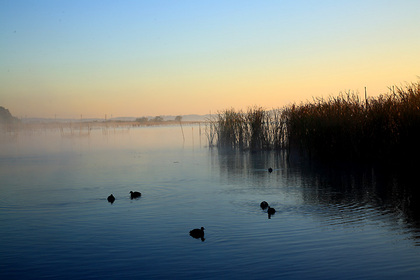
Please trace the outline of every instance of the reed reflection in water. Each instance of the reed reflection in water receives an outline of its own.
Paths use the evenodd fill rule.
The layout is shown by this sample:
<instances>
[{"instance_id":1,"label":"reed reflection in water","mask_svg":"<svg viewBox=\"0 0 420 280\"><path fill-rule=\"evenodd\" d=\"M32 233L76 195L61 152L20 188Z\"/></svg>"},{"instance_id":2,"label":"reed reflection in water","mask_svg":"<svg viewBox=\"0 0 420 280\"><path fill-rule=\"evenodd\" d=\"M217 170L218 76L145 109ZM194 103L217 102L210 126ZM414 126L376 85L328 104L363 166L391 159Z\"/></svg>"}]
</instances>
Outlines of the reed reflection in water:
<instances>
[{"instance_id":1,"label":"reed reflection in water","mask_svg":"<svg viewBox=\"0 0 420 280\"><path fill-rule=\"evenodd\" d=\"M415 245L420 245L420 195L415 170L377 166L360 166L349 164L328 165L324 163L312 161L305 161L296 156L289 157L286 152L263 151L259 152L223 150L213 151L213 158L217 158L217 163L220 167L221 176L227 183L237 186L227 192L251 192L262 201L268 200L267 196L274 198L280 212L299 211L306 215L310 215L327 225L363 226L363 222L368 219L379 224L386 221L390 227L404 227L411 235ZM275 166L273 173L267 172L267 166Z\"/></svg>"}]
</instances>

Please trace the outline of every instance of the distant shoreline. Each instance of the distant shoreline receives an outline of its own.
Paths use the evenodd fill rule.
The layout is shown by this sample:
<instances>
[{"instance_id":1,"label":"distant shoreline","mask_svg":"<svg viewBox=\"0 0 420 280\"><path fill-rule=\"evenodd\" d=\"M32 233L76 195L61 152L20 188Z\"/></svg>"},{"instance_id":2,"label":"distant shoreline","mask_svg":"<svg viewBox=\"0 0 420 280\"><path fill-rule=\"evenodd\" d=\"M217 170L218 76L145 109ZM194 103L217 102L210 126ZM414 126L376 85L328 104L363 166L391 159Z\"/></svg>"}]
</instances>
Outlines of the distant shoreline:
<instances>
[{"instance_id":1,"label":"distant shoreline","mask_svg":"<svg viewBox=\"0 0 420 280\"><path fill-rule=\"evenodd\" d=\"M138 122L139 119L148 120L145 122L152 122L155 118L160 118L162 122L168 122L173 121L180 122L176 118L181 116L181 121L186 122L193 121L205 121L211 117L211 114L203 115L189 114L191 115L181 115L177 116L167 115L154 116L132 117L124 117L102 118L50 118L34 117L30 117L18 118L23 123L62 123L95 122L93 123L100 122Z\"/></svg>"},{"instance_id":2,"label":"distant shoreline","mask_svg":"<svg viewBox=\"0 0 420 280\"><path fill-rule=\"evenodd\" d=\"M206 123L206 121L178 121L172 120L155 122L155 121L140 122L136 121L104 120L100 121L80 120L58 121L51 120L47 122L45 121L38 121L24 122L4 124L0 124L0 127L3 127L3 130L35 129L65 129L69 128L78 129L85 129L108 128L122 128L139 127L162 126L191 125L197 125Z\"/></svg>"}]
</instances>

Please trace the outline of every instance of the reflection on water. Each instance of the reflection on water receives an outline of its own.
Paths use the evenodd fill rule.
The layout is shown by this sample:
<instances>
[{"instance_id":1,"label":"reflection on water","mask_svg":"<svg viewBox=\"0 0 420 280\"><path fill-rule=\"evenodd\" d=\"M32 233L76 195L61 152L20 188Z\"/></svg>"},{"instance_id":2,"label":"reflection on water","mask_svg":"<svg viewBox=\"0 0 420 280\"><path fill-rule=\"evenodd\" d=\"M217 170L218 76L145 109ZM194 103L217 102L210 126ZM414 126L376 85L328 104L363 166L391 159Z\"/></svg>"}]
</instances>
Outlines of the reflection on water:
<instances>
[{"instance_id":1,"label":"reflection on water","mask_svg":"<svg viewBox=\"0 0 420 280\"><path fill-rule=\"evenodd\" d=\"M308 203L312 202L329 208L334 212L339 213L336 220L343 220L343 222L349 223L366 219L371 215L375 218L386 215L393 222L395 226L405 226L413 229L412 234L417 245L419 245L419 212L417 206L419 203L418 188L416 183L417 179L417 175L405 170L391 170L381 167L372 168L372 167L359 168L351 167L336 167L312 168L308 171L308 184L313 187L308 189L308 192L305 198Z\"/></svg>"},{"instance_id":2,"label":"reflection on water","mask_svg":"<svg viewBox=\"0 0 420 280\"><path fill-rule=\"evenodd\" d=\"M373 219L379 223L388 222L391 227L403 227L411 233L415 245L420 245L420 190L418 186L417 173L413 170L395 168L391 169L383 166L372 167L349 165L338 165L330 166L321 163L303 162L297 158L289 158L286 152L250 152L228 151L216 151L212 156L217 157L222 176L229 182L242 181L241 188L252 188L260 194L262 190L270 194L274 192L282 195L282 197L276 196L278 205L285 207L302 207L301 211L311 211L307 214L322 216L322 222L332 225L345 224L359 226L367 219ZM266 166L275 166L274 175L266 173ZM318 210L313 212L312 205L317 206Z\"/></svg>"},{"instance_id":3,"label":"reflection on water","mask_svg":"<svg viewBox=\"0 0 420 280\"><path fill-rule=\"evenodd\" d=\"M301 161L284 153L262 152L258 153L225 151L204 147L205 140L197 127L175 126L139 128L91 129L88 135L56 129L21 131L15 134L3 133L0 139L0 225L0 279L64 278L83 279L122 278L205 279L235 278L258 279L264 278L287 279L415 279L420 273L420 258L418 192L414 172L367 167L341 166L329 167ZM277 211L269 217L268 210L260 208L262 200ZM190 236L190 230L205 227L205 235ZM141 198L131 199L130 191L141 191ZM111 193L116 198L112 204L106 200Z\"/></svg>"}]
</instances>

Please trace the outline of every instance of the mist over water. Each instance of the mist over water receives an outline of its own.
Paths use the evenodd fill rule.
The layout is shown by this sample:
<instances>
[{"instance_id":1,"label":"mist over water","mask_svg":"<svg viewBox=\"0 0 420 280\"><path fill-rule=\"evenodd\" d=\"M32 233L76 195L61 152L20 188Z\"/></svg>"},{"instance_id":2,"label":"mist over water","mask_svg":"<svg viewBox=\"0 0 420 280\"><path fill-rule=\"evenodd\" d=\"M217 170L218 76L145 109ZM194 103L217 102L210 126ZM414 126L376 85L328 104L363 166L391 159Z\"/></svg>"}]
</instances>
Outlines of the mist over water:
<instances>
[{"instance_id":1,"label":"mist over water","mask_svg":"<svg viewBox=\"0 0 420 280\"><path fill-rule=\"evenodd\" d=\"M74 279L141 278L179 279L192 278L211 279L230 278L260 279L264 277L290 279L414 279L420 275L420 237L417 193L413 182L396 171L369 167L330 167L307 162L284 153L264 152L234 152L207 148L203 126L166 127L114 128L96 128L89 131L50 129L22 130L2 133L0 140L0 225L0 279L70 278ZM189 230L204 226L205 241L189 237ZM277 210L271 218L258 206L264 199ZM140 191L143 197L131 200L129 191ZM117 198L113 204L108 203L107 198L111 193ZM266 170L273 167L272 174Z\"/></svg>"}]
</instances>

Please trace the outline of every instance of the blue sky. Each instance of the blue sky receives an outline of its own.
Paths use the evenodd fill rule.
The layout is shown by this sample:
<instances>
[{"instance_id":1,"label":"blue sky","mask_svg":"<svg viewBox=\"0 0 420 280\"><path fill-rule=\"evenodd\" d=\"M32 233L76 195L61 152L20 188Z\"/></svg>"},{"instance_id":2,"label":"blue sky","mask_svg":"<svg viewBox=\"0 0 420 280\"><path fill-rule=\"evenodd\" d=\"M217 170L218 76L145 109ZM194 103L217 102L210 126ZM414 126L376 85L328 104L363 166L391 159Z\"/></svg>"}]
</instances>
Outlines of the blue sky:
<instances>
[{"instance_id":1,"label":"blue sky","mask_svg":"<svg viewBox=\"0 0 420 280\"><path fill-rule=\"evenodd\" d=\"M262 106L269 109L322 96L335 95L344 90L364 91L366 85L371 96L383 93L393 84L416 81L420 71L419 1L10 1L0 2L0 104L18 116L66 117L79 116L101 117L107 114L117 116L133 116L198 113L203 114L229 108L245 109L249 106Z\"/></svg>"}]
</instances>

